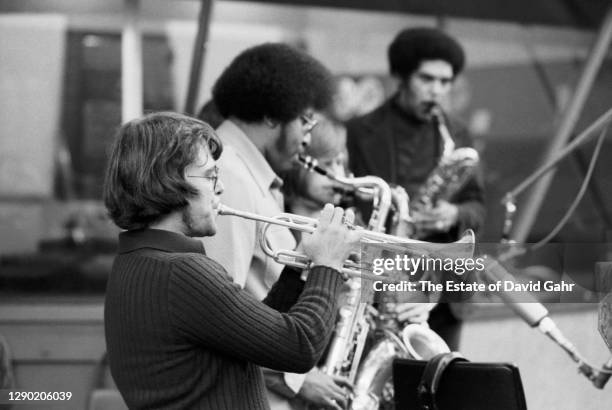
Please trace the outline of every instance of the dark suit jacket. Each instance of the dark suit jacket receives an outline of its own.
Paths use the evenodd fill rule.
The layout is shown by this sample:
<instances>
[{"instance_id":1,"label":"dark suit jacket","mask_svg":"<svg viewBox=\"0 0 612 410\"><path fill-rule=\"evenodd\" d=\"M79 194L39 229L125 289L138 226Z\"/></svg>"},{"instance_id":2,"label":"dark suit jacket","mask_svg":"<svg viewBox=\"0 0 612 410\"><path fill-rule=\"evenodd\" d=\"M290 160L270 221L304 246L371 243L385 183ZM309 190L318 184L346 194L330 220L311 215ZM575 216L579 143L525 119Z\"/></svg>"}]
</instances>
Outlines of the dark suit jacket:
<instances>
[{"instance_id":1,"label":"dark suit jacket","mask_svg":"<svg viewBox=\"0 0 612 410\"><path fill-rule=\"evenodd\" d=\"M349 167L356 176L372 175L381 177L391 185L398 185L398 168L403 167L409 167L414 164L406 163L401 163L397 154L395 130L399 121L412 122L406 114L400 115L392 97L381 106L367 115L351 120L347 125L348 138L347 143L349 155ZM485 214L483 188L479 172L465 184L466 185L449 201L459 207L458 224L447 233L425 238L430 241L445 242L456 240L460 232L468 228L478 231L484 221ZM457 147L472 146L472 141L466 129L453 119L447 121L449 130ZM437 161L428 169L414 169L420 176L416 178L419 185L423 184ZM440 137L432 132L432 142L436 147L436 159L440 154ZM433 127L420 127L416 121L414 123L416 132L425 132L424 129L433 130ZM414 187L403 184L409 195L414 191Z\"/></svg>"},{"instance_id":2,"label":"dark suit jacket","mask_svg":"<svg viewBox=\"0 0 612 410\"><path fill-rule=\"evenodd\" d=\"M349 155L349 167L356 176L372 175L381 177L391 185L400 185L400 174L408 174L399 169L402 167L410 167L410 177L402 185L410 195L414 193L416 187L424 182L437 163L441 150L440 137L433 126L420 123L401 112L394 102L394 96L368 115L351 120L347 125L347 143ZM482 226L485 214L483 188L480 174L478 171L450 201L459 207L458 224L448 232L435 234L423 239L432 242L448 242L455 241L463 230L470 228L476 231ZM412 163L401 163L396 144L398 130L431 133L431 138L420 138L421 143L430 141L434 148L425 143L426 151L430 153L435 152L435 160L420 161L416 164ZM439 303L431 312L428 322L432 330L437 331L453 351L459 348L460 329L460 320L451 312L449 303ZM472 146L472 141L465 128L452 118L447 120L449 130L457 147ZM411 146L412 142L405 141L413 159L418 157L420 147ZM368 220L368 210L360 206L364 219ZM445 292L442 301L452 301Z\"/></svg>"}]
</instances>

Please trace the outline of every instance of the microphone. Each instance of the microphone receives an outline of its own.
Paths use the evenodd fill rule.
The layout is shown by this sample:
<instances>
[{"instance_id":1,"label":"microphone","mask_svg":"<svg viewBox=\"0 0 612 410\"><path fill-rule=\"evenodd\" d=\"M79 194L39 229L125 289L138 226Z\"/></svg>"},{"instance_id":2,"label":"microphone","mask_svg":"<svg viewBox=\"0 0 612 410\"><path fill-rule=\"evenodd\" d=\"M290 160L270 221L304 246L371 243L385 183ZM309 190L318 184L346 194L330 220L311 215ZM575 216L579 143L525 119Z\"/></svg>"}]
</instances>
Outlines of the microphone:
<instances>
[{"instance_id":1,"label":"microphone","mask_svg":"<svg viewBox=\"0 0 612 410\"><path fill-rule=\"evenodd\" d=\"M598 321L598 329L606 344L612 353L612 293L608 293L599 303ZM612 358L610 358L603 366L604 371L600 372L600 373L593 382L597 388L602 388L610 378L612 374ZM606 271L605 276L612 279L612 271ZM609 283L608 286L603 285L603 288L609 291Z\"/></svg>"},{"instance_id":2,"label":"microphone","mask_svg":"<svg viewBox=\"0 0 612 410\"><path fill-rule=\"evenodd\" d=\"M504 243L512 243L510 236L513 224L514 215L516 211L516 206L515 201L513 196L507 195L503 201L505 209L504 222L503 224L501 242Z\"/></svg>"},{"instance_id":3,"label":"microphone","mask_svg":"<svg viewBox=\"0 0 612 410\"><path fill-rule=\"evenodd\" d=\"M552 319L549 316L548 310L531 294L524 295L519 298L511 292L497 292L497 294L508 307L531 327L536 327L557 344L578 364L579 372L586 376L597 388L602 389L611 375L605 371L612 369L612 359L604 365L604 371L597 371L591 366L585 362L581 355L575 347L563 334ZM515 281L514 276L494 258L487 255L485 259L485 268L483 271L483 280L488 283L493 283L499 281Z\"/></svg>"},{"instance_id":4,"label":"microphone","mask_svg":"<svg viewBox=\"0 0 612 410\"><path fill-rule=\"evenodd\" d=\"M502 292L497 293L503 302L531 327L539 326L542 320L548 317L549 311L531 295L523 296L519 299L517 296L510 292ZM493 283L501 281L515 281L515 277L512 275L494 258L487 256L485 259L485 268L483 271L483 278L486 283Z\"/></svg>"},{"instance_id":5,"label":"microphone","mask_svg":"<svg viewBox=\"0 0 612 410\"><path fill-rule=\"evenodd\" d=\"M516 207L514 203L515 198L542 177L546 174L568 155L576 149L580 145L595 135L595 131L600 129L606 127L612 120L612 107L594 122L585 130L577 136L564 148L554 157L538 168L525 179L505 195L502 201L502 205L506 206L506 215L502 237L502 242L508 242L510 238L510 232L513 221L512 222L513 215L516 211ZM509 204L513 205L514 209L508 209ZM522 235L526 236L528 231ZM515 235L514 239L518 238ZM603 133L600 138L604 135Z\"/></svg>"},{"instance_id":6,"label":"microphone","mask_svg":"<svg viewBox=\"0 0 612 410\"><path fill-rule=\"evenodd\" d=\"M603 371L599 372L592 381L596 388L602 389L610 378L612 374L612 357L603 365Z\"/></svg>"}]
</instances>

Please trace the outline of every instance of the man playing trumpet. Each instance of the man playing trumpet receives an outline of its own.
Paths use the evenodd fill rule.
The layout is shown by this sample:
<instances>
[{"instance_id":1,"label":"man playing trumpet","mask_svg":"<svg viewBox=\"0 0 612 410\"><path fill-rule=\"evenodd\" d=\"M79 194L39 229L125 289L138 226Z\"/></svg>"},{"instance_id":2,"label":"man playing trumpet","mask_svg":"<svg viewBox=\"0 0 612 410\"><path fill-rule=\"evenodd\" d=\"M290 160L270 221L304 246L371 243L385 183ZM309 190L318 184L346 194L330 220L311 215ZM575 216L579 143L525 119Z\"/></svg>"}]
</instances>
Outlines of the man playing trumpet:
<instances>
[{"instance_id":1,"label":"man playing trumpet","mask_svg":"<svg viewBox=\"0 0 612 410\"><path fill-rule=\"evenodd\" d=\"M217 161L223 149L222 144L211 127L200 121L175 113L155 113L129 122L121 127L114 143L105 179L104 200L112 220L125 231L119 236L119 251L109 279L105 303L105 332L111 373L127 405L134 409L168 409L209 408L235 410L268 409L261 366L283 371L306 372L317 362L327 343L334 320L337 295L342 284L341 267L350 251L359 243L360 233L347 228L347 223L352 223L354 215L328 204L323 210L315 231L303 239L302 248L313 264L305 284L295 269L285 268L278 281L262 303L234 283L224 267L207 256L201 242L192 238L215 235L217 211L224 186L219 177Z\"/></svg>"}]
</instances>

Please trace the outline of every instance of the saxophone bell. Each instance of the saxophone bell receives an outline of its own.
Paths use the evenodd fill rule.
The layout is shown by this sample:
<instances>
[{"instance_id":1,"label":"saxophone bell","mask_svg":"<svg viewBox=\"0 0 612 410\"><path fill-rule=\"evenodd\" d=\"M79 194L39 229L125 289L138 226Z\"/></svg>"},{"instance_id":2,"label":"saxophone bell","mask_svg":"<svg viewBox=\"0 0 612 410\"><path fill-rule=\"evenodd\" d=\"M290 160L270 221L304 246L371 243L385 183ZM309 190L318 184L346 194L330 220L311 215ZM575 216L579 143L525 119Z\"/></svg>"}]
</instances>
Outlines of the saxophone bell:
<instances>
[{"instance_id":1,"label":"saxophone bell","mask_svg":"<svg viewBox=\"0 0 612 410\"><path fill-rule=\"evenodd\" d=\"M349 408L353 410L377 410L382 405L393 403L392 363L395 358L411 358L417 360L428 360L437 354L449 352L449 348L440 336L423 324L409 324L402 331L400 337L390 330L384 329L384 335L373 347L366 356L359 368L354 390L356 394Z\"/></svg>"},{"instance_id":2,"label":"saxophone bell","mask_svg":"<svg viewBox=\"0 0 612 410\"><path fill-rule=\"evenodd\" d=\"M410 357L416 360L428 360L437 354L450 352L450 348L442 338L435 332L430 329L426 324L419 324L413 323L405 326L401 333L401 338L409 353Z\"/></svg>"}]
</instances>

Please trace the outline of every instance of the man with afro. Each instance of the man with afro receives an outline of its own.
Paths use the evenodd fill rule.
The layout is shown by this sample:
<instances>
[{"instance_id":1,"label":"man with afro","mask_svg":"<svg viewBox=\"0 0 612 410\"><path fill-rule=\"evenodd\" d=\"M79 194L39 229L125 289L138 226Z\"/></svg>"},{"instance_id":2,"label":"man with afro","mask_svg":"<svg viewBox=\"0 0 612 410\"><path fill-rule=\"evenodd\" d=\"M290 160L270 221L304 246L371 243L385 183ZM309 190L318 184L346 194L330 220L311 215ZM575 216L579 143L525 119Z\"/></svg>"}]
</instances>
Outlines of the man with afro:
<instances>
[{"instance_id":1,"label":"man with afro","mask_svg":"<svg viewBox=\"0 0 612 410\"><path fill-rule=\"evenodd\" d=\"M442 139L433 118L432 109L444 105L455 80L463 70L465 63L465 54L463 48L454 38L435 28L419 27L405 29L395 36L388 49L388 58L391 75L396 79L398 84L396 92L374 111L349 122L347 128L348 135L349 167L356 176L373 175L381 177L391 184L403 186L410 198L414 196L438 163L442 150ZM448 201L439 200L432 210L420 214L412 213L419 239L434 242L453 242L465 228L477 230L484 222L483 189L478 177L474 177ZM460 333L460 322L450 311L448 304L439 304L430 312L434 304L399 303L392 307L401 322L421 322L428 320L431 327L441 335L454 351L458 346ZM465 128L452 117L445 115L445 122L457 147L473 145Z\"/></svg>"},{"instance_id":2,"label":"man with afro","mask_svg":"<svg viewBox=\"0 0 612 410\"><path fill-rule=\"evenodd\" d=\"M282 181L278 176L295 166L296 157L310 142L310 132L317 122L314 116L314 111L324 111L331 104L334 87L332 75L321 63L308 54L289 45L278 43L266 43L248 49L239 54L223 72L213 87L213 101L219 113L225 120L216 131L224 146L223 154L218 162L219 172L225 183L223 203L229 207L271 217L283 213ZM208 255L218 261L232 273L234 281L260 299L266 295L281 273L283 266L264 254L260 245L261 223L234 217L223 217L218 219L216 236L203 239ZM272 409L298 408L304 401L317 407L335 407L346 402L344 387L347 382L319 373L302 374L282 373L266 370L265 375ZM289 228L273 226L264 239L275 249L294 249L297 245Z\"/></svg>"}]
</instances>

